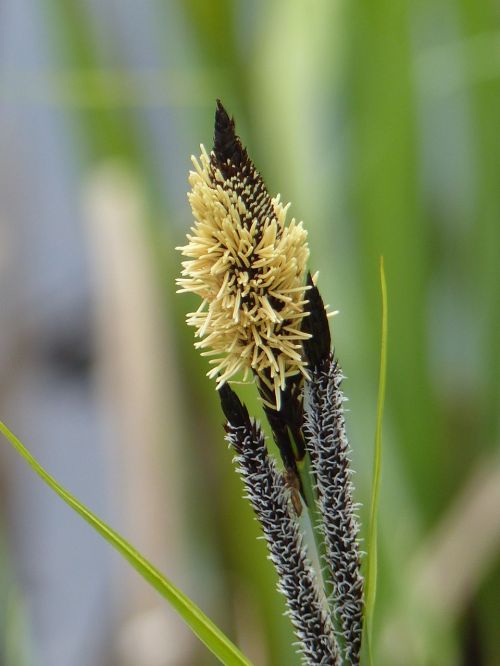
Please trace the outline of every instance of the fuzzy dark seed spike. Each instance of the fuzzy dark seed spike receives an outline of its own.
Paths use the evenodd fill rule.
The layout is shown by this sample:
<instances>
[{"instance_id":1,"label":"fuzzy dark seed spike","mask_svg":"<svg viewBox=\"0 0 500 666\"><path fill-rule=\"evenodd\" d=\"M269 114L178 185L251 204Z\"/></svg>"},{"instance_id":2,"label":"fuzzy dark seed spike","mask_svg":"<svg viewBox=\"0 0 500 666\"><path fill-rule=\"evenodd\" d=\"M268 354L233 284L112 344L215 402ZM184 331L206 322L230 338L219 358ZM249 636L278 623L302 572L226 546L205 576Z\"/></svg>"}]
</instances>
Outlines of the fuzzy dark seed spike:
<instances>
[{"instance_id":1,"label":"fuzzy dark seed spike","mask_svg":"<svg viewBox=\"0 0 500 666\"><path fill-rule=\"evenodd\" d=\"M307 558L302 536L296 516L292 513L290 491L267 451L264 436L258 424L249 418L247 413L246 418L236 424L228 422L226 426L226 439L236 452L235 464L245 486L245 494L251 503L264 534L269 550L269 556L277 571L279 579L278 589L285 596L291 621L299 641L300 651L306 664L311 666L321 664L332 666L340 666L339 650L332 623L317 584L315 575ZM230 394L231 390L228 386L223 393L223 408L233 407L237 402ZM244 414L237 408L237 418Z\"/></svg>"},{"instance_id":2,"label":"fuzzy dark seed spike","mask_svg":"<svg viewBox=\"0 0 500 666\"><path fill-rule=\"evenodd\" d=\"M304 431L317 485L318 501L321 514L329 568L334 587L335 604L341 627L346 664L359 665L362 634L363 614L363 580L360 570L360 555L358 538L359 528L354 508L349 455L349 447L345 429L343 404L344 398L341 388L343 373L331 353L321 367L311 371L311 380L306 382Z\"/></svg>"}]
</instances>

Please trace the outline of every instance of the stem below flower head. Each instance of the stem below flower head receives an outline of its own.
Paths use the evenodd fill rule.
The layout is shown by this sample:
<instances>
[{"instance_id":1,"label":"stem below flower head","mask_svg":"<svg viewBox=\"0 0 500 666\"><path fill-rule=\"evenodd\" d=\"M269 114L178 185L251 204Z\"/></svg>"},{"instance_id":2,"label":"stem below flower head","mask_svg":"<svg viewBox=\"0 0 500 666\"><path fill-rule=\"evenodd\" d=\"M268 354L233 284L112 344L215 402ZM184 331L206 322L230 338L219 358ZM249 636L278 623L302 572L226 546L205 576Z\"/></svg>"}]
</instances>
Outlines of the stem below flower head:
<instances>
[{"instance_id":1,"label":"stem below flower head","mask_svg":"<svg viewBox=\"0 0 500 666\"><path fill-rule=\"evenodd\" d=\"M281 406L278 411L266 404L270 397L269 388L260 380L258 384L260 394L264 402L264 410L269 421L275 442L279 448L285 469L292 469L300 481L300 490L306 506L319 564L325 597L329 601L333 592L333 585L326 558L326 547L321 526L321 515L317 504L318 500L309 452L307 451L302 430L303 412L302 393L303 379L292 378L288 381L282 395Z\"/></svg>"},{"instance_id":2,"label":"stem below flower head","mask_svg":"<svg viewBox=\"0 0 500 666\"><path fill-rule=\"evenodd\" d=\"M330 600L333 593L333 585L326 557L326 547L324 538L321 527L321 516L317 504L317 495L315 489L310 456L307 452L301 460L297 462L297 468L307 506L307 510L319 563L323 587L327 601L330 607ZM333 618L333 610L331 613Z\"/></svg>"}]
</instances>

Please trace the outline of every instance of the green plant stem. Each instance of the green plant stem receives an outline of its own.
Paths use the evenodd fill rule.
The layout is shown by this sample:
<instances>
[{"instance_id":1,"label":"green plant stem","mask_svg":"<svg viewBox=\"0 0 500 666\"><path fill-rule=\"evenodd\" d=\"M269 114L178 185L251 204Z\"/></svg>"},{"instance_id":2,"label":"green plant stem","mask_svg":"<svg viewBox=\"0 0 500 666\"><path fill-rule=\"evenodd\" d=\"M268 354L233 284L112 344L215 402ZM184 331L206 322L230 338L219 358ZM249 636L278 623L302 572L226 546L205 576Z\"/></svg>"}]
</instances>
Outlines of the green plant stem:
<instances>
[{"instance_id":1,"label":"green plant stem","mask_svg":"<svg viewBox=\"0 0 500 666\"><path fill-rule=\"evenodd\" d=\"M309 453L307 452L301 461L297 461L297 467L302 486L307 504L307 509L319 562L324 591L328 601L330 600L333 593L333 584L329 572L327 562L325 542L320 527L321 523L321 519L317 504L317 499L316 492L313 485L313 478Z\"/></svg>"},{"instance_id":2,"label":"green plant stem","mask_svg":"<svg viewBox=\"0 0 500 666\"><path fill-rule=\"evenodd\" d=\"M370 511L370 518L368 534L365 593L365 629L364 636L367 644L369 664L372 664L372 632L377 580L377 521L381 474L382 442L382 421L384 405L386 382L388 321L387 290L383 257L380 257L380 277L382 312L382 330L381 335L379 380L375 436L372 488Z\"/></svg>"},{"instance_id":3,"label":"green plant stem","mask_svg":"<svg viewBox=\"0 0 500 666\"><path fill-rule=\"evenodd\" d=\"M328 565L325 540L321 528L321 515L318 508L316 488L314 488L312 466L309 452L307 450L302 459L297 459L297 469L307 505L307 510L317 554L323 588L333 623L336 625L335 614L331 604L334 589ZM298 449L292 434L290 431L290 439L297 455Z\"/></svg>"}]
</instances>

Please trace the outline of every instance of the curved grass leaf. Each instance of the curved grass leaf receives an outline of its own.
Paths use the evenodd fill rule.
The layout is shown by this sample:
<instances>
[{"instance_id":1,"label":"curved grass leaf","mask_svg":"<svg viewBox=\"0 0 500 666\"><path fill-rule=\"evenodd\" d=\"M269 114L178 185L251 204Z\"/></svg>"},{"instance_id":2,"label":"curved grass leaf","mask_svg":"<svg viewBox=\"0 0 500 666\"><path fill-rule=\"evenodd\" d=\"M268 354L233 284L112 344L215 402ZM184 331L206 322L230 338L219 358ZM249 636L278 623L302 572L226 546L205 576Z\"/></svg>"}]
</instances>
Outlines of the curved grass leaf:
<instances>
[{"instance_id":1,"label":"curved grass leaf","mask_svg":"<svg viewBox=\"0 0 500 666\"><path fill-rule=\"evenodd\" d=\"M384 259L380 257L380 278L382 309L382 321L379 380L377 406L374 455L369 530L368 529L365 601L365 639L367 644L369 664L372 664L372 631L377 581L377 523L381 470L382 444L382 423L385 395L387 360L387 335L388 331L387 316L387 289L384 268Z\"/></svg>"},{"instance_id":2,"label":"curved grass leaf","mask_svg":"<svg viewBox=\"0 0 500 666\"><path fill-rule=\"evenodd\" d=\"M251 663L223 633L188 597L177 588L158 570L116 532L102 521L91 511L76 499L51 476L29 452L19 439L0 420L0 431L10 442L15 449L52 490L56 493L74 510L83 518L127 560L138 571L142 577L164 597L177 612L195 634L222 663L231 666L251 666Z\"/></svg>"}]
</instances>

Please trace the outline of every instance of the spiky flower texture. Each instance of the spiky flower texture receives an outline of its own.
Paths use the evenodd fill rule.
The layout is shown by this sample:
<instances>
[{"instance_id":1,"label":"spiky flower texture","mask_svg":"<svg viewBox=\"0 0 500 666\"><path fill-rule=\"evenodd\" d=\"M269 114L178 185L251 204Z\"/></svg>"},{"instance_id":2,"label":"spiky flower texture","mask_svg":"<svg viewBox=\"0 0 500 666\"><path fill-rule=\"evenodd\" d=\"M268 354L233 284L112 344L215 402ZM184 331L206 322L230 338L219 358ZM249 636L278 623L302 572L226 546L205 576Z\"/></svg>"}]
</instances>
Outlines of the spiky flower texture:
<instances>
[{"instance_id":1,"label":"spiky flower texture","mask_svg":"<svg viewBox=\"0 0 500 666\"><path fill-rule=\"evenodd\" d=\"M183 262L182 277L177 281L181 291L194 293L201 297L202 303L196 311L187 315L187 323L196 328L196 347L205 350L202 355L213 357L209 362L213 367L207 376L217 378L217 389L238 372L243 371L245 378L250 370L274 393L278 410L287 377L307 373L301 343L310 336L300 328L305 314L305 276L309 252L306 232L301 223L293 220L286 224L288 206L283 206L278 195L272 199L236 133L234 123L218 100L215 118L214 148L209 156L202 145L200 159L192 158L195 169L188 177L192 190L188 195L195 222L188 237L188 244L178 249L189 259Z\"/></svg>"},{"instance_id":2,"label":"spiky flower texture","mask_svg":"<svg viewBox=\"0 0 500 666\"><path fill-rule=\"evenodd\" d=\"M315 574L309 562L297 518L291 507L289 490L283 475L278 472L275 462L268 454L264 436L258 423L250 418L246 408L229 386L225 385L220 391L221 404L227 418L226 438L236 454L235 459L237 470L243 480L246 493L262 529L269 551L269 557L275 566L279 577L278 588L286 599L289 615L299 641L299 648L306 664L340 666L339 648L331 619L324 604Z\"/></svg>"},{"instance_id":3,"label":"spiky flower texture","mask_svg":"<svg viewBox=\"0 0 500 666\"><path fill-rule=\"evenodd\" d=\"M186 322L196 328L196 346L211 358L209 376L216 378L226 422L226 437L236 454L237 469L243 479L247 495L264 533L271 558L275 566L305 662L310 665L343 663L359 666L362 631L363 595L357 525L343 412L342 373L333 352L326 309L314 279L306 273L309 255L306 230L294 220L286 224L287 207L282 205L278 196L272 198L236 134L234 123L218 101L215 117L214 147L209 155L203 147L200 159L193 158L195 169L188 178L192 188L189 197L195 221L186 246L179 248L187 259L178 283L180 291L196 293L203 301L197 311L189 314ZM228 384L228 380L240 371L255 374L266 417L284 463L285 475L278 472L260 428ZM302 498L309 514L324 584L322 591L317 584L318 579L309 562L295 514L302 511ZM296 496L289 494L286 477L296 478ZM326 598L331 583L333 594ZM339 647L333 624L338 629Z\"/></svg>"}]
</instances>

